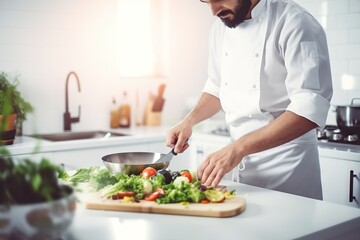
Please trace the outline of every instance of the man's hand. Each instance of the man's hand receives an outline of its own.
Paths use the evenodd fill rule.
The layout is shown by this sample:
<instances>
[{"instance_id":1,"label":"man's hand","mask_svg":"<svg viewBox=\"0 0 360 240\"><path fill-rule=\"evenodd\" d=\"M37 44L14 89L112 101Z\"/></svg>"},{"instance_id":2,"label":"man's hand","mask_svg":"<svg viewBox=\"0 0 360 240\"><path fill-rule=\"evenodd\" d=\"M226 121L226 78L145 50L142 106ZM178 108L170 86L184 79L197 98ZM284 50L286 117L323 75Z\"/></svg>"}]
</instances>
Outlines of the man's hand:
<instances>
[{"instance_id":1,"label":"man's hand","mask_svg":"<svg viewBox=\"0 0 360 240\"><path fill-rule=\"evenodd\" d=\"M216 187L220 182L224 175L229 172L239 164L243 157L239 151L236 148L234 143L233 143L209 155L202 163L198 169L197 174L199 178L205 186L211 186Z\"/></svg>"},{"instance_id":2,"label":"man's hand","mask_svg":"<svg viewBox=\"0 0 360 240\"><path fill-rule=\"evenodd\" d=\"M216 186L220 182L224 175L230 171L239 163L240 163L244 156L254 153L260 152L280 145L290 141L317 127L315 123L303 117L289 111L286 111L277 118L265 126L241 137L229 145L220 150L209 155L200 166L198 170L198 176L206 186Z\"/></svg>"},{"instance_id":3,"label":"man's hand","mask_svg":"<svg viewBox=\"0 0 360 240\"><path fill-rule=\"evenodd\" d=\"M189 146L190 145L186 142L190 137L192 134L192 126L191 124L184 121L182 121L170 130L167 135L167 146L174 148L175 153L181 153L185 151Z\"/></svg>"}]
</instances>

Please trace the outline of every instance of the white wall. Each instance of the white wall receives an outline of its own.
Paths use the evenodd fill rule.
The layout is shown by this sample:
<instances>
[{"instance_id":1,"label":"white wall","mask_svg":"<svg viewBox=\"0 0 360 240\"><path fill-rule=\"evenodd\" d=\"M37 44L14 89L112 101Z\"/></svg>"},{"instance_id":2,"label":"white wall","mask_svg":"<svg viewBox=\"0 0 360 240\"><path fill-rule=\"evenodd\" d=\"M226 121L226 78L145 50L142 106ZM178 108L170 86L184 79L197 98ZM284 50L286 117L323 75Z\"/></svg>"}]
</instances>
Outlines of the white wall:
<instances>
[{"instance_id":1,"label":"white wall","mask_svg":"<svg viewBox=\"0 0 360 240\"><path fill-rule=\"evenodd\" d=\"M207 48L207 33L212 20L207 8L198 1L188 0L177 0L165 1L168 17L166 30L168 42L163 48L168 62L164 78L158 79L122 79L118 73L116 50L117 16L117 0L64 0L60 1L52 0L0 0L0 71L16 74L20 74L20 89L26 99L32 103L36 110L24 124L24 133L41 132L53 132L62 131L63 125L62 116L65 110L65 82L68 72L73 70L78 74L81 84L81 93L78 93L74 78L69 83L70 111L73 116L77 116L77 106L81 104L82 110L80 123L73 124L72 130L99 129L109 126L109 114L112 96L119 96L123 90L128 90L133 106L135 103L135 94L137 90L140 94L141 108L146 102L149 91L156 93L157 85L164 81L167 85L165 92L166 100L163 119L163 123L175 123L183 114L184 103L188 97L198 96L206 76Z\"/></svg>"},{"instance_id":2,"label":"white wall","mask_svg":"<svg viewBox=\"0 0 360 240\"><path fill-rule=\"evenodd\" d=\"M81 122L73 125L73 130L100 129L108 126L109 112L112 96L119 95L124 90L128 90L133 104L136 90L140 93L141 104L144 105L149 91L156 92L157 85L164 80L167 85L165 92L166 102L164 112L163 122L172 124L185 114L185 104L189 98L198 98L206 77L207 49L208 31L214 19L206 5L194 0L165 0L168 18L166 34L167 42L164 46L167 63L164 79L123 79L119 76L116 55L116 18L117 0L61 0L0 0L0 71L20 74L20 89L24 95L37 109L24 124L24 133L62 131L62 115L65 109L65 79L69 71L74 70L80 77L82 92L78 94L74 80L70 81L70 110L73 115L77 115L77 105L82 104ZM295 0L316 16L323 25L327 33L335 88L333 104L349 104L353 97L360 97L360 91L344 91L340 89L340 78L343 73L360 74L360 0ZM330 112L328 122L335 123L334 114Z\"/></svg>"}]
</instances>

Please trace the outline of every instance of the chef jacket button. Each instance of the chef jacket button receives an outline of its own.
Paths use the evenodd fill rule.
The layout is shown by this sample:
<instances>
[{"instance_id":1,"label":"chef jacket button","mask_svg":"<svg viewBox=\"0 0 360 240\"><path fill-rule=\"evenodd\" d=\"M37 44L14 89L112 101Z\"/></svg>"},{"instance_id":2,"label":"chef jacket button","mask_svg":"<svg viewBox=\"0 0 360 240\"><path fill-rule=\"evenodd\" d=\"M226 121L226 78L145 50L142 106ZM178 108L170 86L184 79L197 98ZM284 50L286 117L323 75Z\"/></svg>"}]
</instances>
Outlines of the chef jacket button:
<instances>
[{"instance_id":1,"label":"chef jacket button","mask_svg":"<svg viewBox=\"0 0 360 240\"><path fill-rule=\"evenodd\" d=\"M228 82L225 82L225 86L229 85L228 84Z\"/></svg>"},{"instance_id":2,"label":"chef jacket button","mask_svg":"<svg viewBox=\"0 0 360 240\"><path fill-rule=\"evenodd\" d=\"M228 56L228 53L226 51L225 56Z\"/></svg>"},{"instance_id":3,"label":"chef jacket button","mask_svg":"<svg viewBox=\"0 0 360 240\"><path fill-rule=\"evenodd\" d=\"M259 56L259 54L257 53L255 53L255 57L258 58Z\"/></svg>"},{"instance_id":4,"label":"chef jacket button","mask_svg":"<svg viewBox=\"0 0 360 240\"><path fill-rule=\"evenodd\" d=\"M254 83L252 87L255 89L257 88L257 85L255 84Z\"/></svg>"}]
</instances>

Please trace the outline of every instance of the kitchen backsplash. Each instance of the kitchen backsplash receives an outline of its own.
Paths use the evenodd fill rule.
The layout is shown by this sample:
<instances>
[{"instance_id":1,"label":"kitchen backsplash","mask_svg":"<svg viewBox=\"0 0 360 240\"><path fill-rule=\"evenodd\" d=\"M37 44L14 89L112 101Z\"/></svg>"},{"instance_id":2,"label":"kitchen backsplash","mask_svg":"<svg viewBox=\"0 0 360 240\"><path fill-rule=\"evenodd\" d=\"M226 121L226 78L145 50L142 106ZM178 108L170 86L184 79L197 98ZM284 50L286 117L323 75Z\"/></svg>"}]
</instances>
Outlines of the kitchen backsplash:
<instances>
[{"instance_id":1,"label":"kitchen backsplash","mask_svg":"<svg viewBox=\"0 0 360 240\"><path fill-rule=\"evenodd\" d=\"M111 105L113 95L119 98L125 89L128 93L135 113L136 92L138 93L140 105L145 105L150 92L156 95L158 84L166 82L164 113L162 117L164 123L175 123L183 113L183 104L186 100L186 96L198 96L206 78L207 49L208 31L213 19L208 8L201 3L190 0L157 0L155 4L164 4L165 13L168 17L166 23L167 29L162 33L169 42L161 46L166 56L166 68L162 76L138 78L122 78L119 73L119 65L116 50L118 46L117 38L122 36L118 28L118 0L64 0L58 1L36 0L29 1L17 0L0 0L0 71L20 74L20 90L24 95L35 107L35 111L24 124L24 133L41 132L52 132L63 131L63 114L65 110L65 82L67 75L70 71L75 71L80 78L81 92L78 93L75 79L69 79L69 110L73 117L77 116L78 106L81 105L81 113L80 122L72 125L72 130L102 129L109 126ZM195 38L183 37L195 34L200 34ZM137 18L136 13L131 16ZM183 29L184 24L189 27ZM128 19L130 25L132 20Z\"/></svg>"},{"instance_id":2,"label":"kitchen backsplash","mask_svg":"<svg viewBox=\"0 0 360 240\"><path fill-rule=\"evenodd\" d=\"M81 93L77 92L76 82L72 78L69 83L70 113L76 117L78 104L82 106L80 123L73 124L73 130L104 128L109 126L111 103L113 95L120 96L122 91L127 90L135 105L135 93L140 94L140 100L144 105L150 91L155 94L158 84L166 82L163 122L172 124L185 114L183 110L188 108L185 103L189 102L188 96L192 99L198 99L206 77L208 31L214 19L209 8L199 1L185 0L158 1L163 2L168 17L165 32L167 41L164 45L167 57L164 76L157 78L124 79L119 76L116 53L117 11L118 0L101 1L71 0L54 1L38 0L27 1L19 0L0 0L0 71L20 74L20 89L24 95L35 107L36 111L24 124L24 133L61 131L63 127L62 116L65 110L65 81L68 73L73 70L78 74L81 86ZM360 75L360 0L295 0L315 15L327 33L331 60L334 90L333 105L349 104L354 97L360 97L360 91L341 91L340 80L343 73ZM335 114L329 111L328 123L335 123Z\"/></svg>"}]
</instances>

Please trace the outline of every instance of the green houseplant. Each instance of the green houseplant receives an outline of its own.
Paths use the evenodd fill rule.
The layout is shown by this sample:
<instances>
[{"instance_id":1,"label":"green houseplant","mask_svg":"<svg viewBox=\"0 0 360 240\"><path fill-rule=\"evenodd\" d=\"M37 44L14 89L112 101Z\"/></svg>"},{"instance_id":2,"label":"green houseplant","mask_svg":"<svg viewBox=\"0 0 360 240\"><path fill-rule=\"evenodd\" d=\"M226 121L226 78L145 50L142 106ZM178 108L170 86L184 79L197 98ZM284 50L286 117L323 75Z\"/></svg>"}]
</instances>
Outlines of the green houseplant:
<instances>
[{"instance_id":1,"label":"green houseplant","mask_svg":"<svg viewBox=\"0 0 360 240\"><path fill-rule=\"evenodd\" d=\"M4 72L0 72L0 145L7 144L12 144L15 136L16 130L16 126L21 126L23 122L26 118L28 113L32 112L33 108L31 104L24 99L18 89L19 81L17 76L12 77Z\"/></svg>"}]
</instances>

